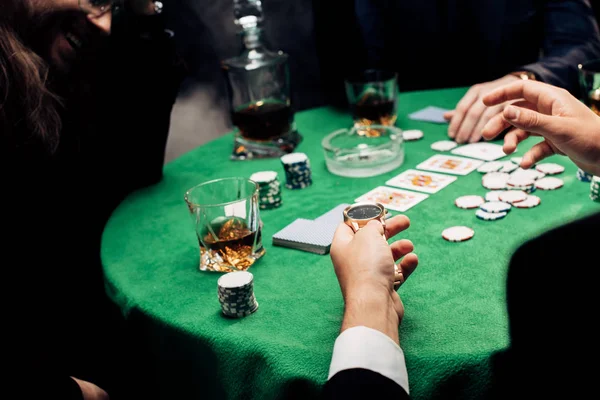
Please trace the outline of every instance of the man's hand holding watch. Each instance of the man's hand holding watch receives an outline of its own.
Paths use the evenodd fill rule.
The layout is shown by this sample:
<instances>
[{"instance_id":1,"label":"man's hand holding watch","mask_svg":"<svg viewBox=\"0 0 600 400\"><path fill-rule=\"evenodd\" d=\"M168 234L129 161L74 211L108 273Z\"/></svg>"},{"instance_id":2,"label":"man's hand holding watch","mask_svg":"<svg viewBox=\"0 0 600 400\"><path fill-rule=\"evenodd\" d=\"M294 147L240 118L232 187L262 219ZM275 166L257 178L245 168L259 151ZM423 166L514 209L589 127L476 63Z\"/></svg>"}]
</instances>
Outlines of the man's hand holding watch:
<instances>
[{"instance_id":1,"label":"man's hand holding watch","mask_svg":"<svg viewBox=\"0 0 600 400\"><path fill-rule=\"evenodd\" d=\"M380 203L360 202L349 206L343 211L344 219L344 223L350 227L356 233L371 221L378 221L382 225L384 232L382 235L387 244L386 227L386 208ZM401 268L399 268L394 262L394 289L397 290L404 283L405 278Z\"/></svg>"}]
</instances>

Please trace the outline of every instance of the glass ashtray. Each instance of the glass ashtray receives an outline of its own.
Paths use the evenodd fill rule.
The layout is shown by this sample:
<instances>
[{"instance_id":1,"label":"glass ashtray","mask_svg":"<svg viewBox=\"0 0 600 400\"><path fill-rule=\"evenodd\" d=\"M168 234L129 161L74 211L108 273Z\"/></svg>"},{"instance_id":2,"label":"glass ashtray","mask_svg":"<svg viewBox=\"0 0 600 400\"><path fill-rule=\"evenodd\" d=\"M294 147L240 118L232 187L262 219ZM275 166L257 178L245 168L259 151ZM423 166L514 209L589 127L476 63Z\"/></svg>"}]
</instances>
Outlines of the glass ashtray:
<instances>
[{"instance_id":1,"label":"glass ashtray","mask_svg":"<svg viewBox=\"0 0 600 400\"><path fill-rule=\"evenodd\" d=\"M398 168L404 161L404 147L402 130L394 126L370 125L337 130L326 136L321 143L324 153L327 167L330 172L336 175L348 177L369 177L382 174Z\"/></svg>"}]
</instances>

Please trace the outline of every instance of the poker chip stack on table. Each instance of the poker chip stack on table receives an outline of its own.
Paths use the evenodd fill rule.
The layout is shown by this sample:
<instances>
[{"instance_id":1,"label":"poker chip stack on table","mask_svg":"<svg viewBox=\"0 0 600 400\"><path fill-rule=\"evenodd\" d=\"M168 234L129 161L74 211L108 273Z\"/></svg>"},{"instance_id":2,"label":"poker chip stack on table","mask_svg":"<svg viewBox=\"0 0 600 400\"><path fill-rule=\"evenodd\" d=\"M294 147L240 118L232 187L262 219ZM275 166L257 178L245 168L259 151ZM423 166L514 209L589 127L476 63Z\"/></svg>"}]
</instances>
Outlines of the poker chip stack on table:
<instances>
[{"instance_id":1,"label":"poker chip stack on table","mask_svg":"<svg viewBox=\"0 0 600 400\"><path fill-rule=\"evenodd\" d=\"M255 173L250 176L250 180L256 182L259 188L259 205L260 209L272 209L280 207L282 204L281 189L281 185L278 179L276 171L261 171Z\"/></svg>"},{"instance_id":2,"label":"poker chip stack on table","mask_svg":"<svg viewBox=\"0 0 600 400\"><path fill-rule=\"evenodd\" d=\"M259 308L253 290L253 274L246 271L237 271L225 274L218 279L218 298L221 305L222 313L226 316L235 318L239 318L247 316L253 313Z\"/></svg>"},{"instance_id":3,"label":"poker chip stack on table","mask_svg":"<svg viewBox=\"0 0 600 400\"><path fill-rule=\"evenodd\" d=\"M292 153L284 155L280 159L284 169L286 177L286 188L291 189L302 189L312 185L312 178L310 162L306 154L297 152L299 153Z\"/></svg>"},{"instance_id":4,"label":"poker chip stack on table","mask_svg":"<svg viewBox=\"0 0 600 400\"><path fill-rule=\"evenodd\" d=\"M596 202L600 202L600 177L596 176L593 176L590 185L590 199L591 199Z\"/></svg>"},{"instance_id":5,"label":"poker chip stack on table","mask_svg":"<svg viewBox=\"0 0 600 400\"><path fill-rule=\"evenodd\" d=\"M578 168L577 173L577 179L583 182L591 182L593 177L593 175L586 172L580 168Z\"/></svg>"}]
</instances>

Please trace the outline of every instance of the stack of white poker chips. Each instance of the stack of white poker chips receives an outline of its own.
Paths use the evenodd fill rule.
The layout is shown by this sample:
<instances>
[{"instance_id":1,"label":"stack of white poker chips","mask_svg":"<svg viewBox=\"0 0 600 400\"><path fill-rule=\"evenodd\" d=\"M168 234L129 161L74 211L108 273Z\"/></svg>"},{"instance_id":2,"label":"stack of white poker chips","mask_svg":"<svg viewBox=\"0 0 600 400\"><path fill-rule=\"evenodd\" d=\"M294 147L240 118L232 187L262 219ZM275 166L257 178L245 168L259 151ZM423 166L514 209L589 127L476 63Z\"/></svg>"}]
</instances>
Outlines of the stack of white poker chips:
<instances>
[{"instance_id":1,"label":"stack of white poker chips","mask_svg":"<svg viewBox=\"0 0 600 400\"><path fill-rule=\"evenodd\" d=\"M511 175L506 183L506 189L511 190L515 190L522 191L527 193L531 193L535 191L537 187L536 184L536 179L529 177L524 174L520 175Z\"/></svg>"},{"instance_id":2,"label":"stack of white poker chips","mask_svg":"<svg viewBox=\"0 0 600 400\"><path fill-rule=\"evenodd\" d=\"M593 176L591 181L590 188L590 199L591 199L596 202L600 202L600 177L596 176Z\"/></svg>"},{"instance_id":3,"label":"stack of white poker chips","mask_svg":"<svg viewBox=\"0 0 600 400\"><path fill-rule=\"evenodd\" d=\"M593 175L586 172L580 168L578 168L577 175L578 180L582 181L583 182L591 182L593 177Z\"/></svg>"},{"instance_id":4,"label":"stack of white poker chips","mask_svg":"<svg viewBox=\"0 0 600 400\"><path fill-rule=\"evenodd\" d=\"M489 201L481 204L479 208L476 212L476 217L483 220L492 221L498 220L503 218L507 215L511 208L511 204L503 201Z\"/></svg>"},{"instance_id":5,"label":"stack of white poker chips","mask_svg":"<svg viewBox=\"0 0 600 400\"><path fill-rule=\"evenodd\" d=\"M239 318L247 316L253 313L259 308L253 290L253 276L250 272L244 271L237 271L228 273L220 277L218 281L218 297L221 305L222 313L226 316L235 318Z\"/></svg>"},{"instance_id":6,"label":"stack of white poker chips","mask_svg":"<svg viewBox=\"0 0 600 400\"><path fill-rule=\"evenodd\" d=\"M309 160L306 154L302 153L291 153L285 155L280 158L286 175L286 188L291 189L302 189L312 185L312 178L310 164Z\"/></svg>"},{"instance_id":7,"label":"stack of white poker chips","mask_svg":"<svg viewBox=\"0 0 600 400\"><path fill-rule=\"evenodd\" d=\"M277 173L274 171L263 171L255 173L250 176L250 180L256 182L259 188L259 207L264 210L277 208L282 205L281 189L281 185L277 177Z\"/></svg>"}]
</instances>

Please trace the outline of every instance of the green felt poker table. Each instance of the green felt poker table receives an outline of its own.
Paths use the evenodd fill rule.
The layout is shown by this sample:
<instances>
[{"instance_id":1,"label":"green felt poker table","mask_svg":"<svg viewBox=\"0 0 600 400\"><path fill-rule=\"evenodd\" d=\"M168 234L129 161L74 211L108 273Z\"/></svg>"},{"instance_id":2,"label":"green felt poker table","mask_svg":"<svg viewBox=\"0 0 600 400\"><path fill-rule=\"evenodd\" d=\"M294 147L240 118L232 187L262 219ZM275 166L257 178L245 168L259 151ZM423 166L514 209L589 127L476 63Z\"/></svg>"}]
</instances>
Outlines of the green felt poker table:
<instances>
[{"instance_id":1,"label":"green felt poker table","mask_svg":"<svg viewBox=\"0 0 600 400\"><path fill-rule=\"evenodd\" d=\"M199 271L199 247L184 199L185 190L203 181L230 176L249 177L254 171L278 170L281 182L285 179L279 158L231 162L232 132L193 150L166 165L162 182L132 194L115 210L103 234L102 255L107 291L138 336L157 397L167 399L218 398L313 398L326 380L333 347L342 320L343 302L329 256L272 246L271 236L297 218L313 219L341 203L349 203L362 194L437 153L430 149L431 142L446 139L447 125L413 121L406 115L430 105L452 109L466 88L400 93L397 127L424 130L424 139L405 143L405 161L401 167L383 175L366 178L344 178L328 173L320 142L327 133L352 124L350 113L326 107L296 113L295 121L304 139L296 150L307 154L311 162L314 185L301 190L282 189L283 207L261 211L265 256L251 266L255 293L260 306L256 313L241 319L223 318L217 296L218 273ZM589 184L576 179L576 166L564 157L555 156L548 160L564 166L564 187L557 190L535 192L541 199L541 205L531 209L513 209L504 219L489 222L476 218L473 210L458 209L453 202L460 195L486 193L477 170L456 181L404 213L411 219L411 227L400 236L412 240L420 260L419 268L399 290L407 312L400 328L401 345L405 353L412 398L419 399L442 397L471 398L493 390L494 358L510 345L505 302L505 279L511 254L523 242L548 229L598 210L598 204L589 199ZM453 225L466 225L476 230L473 239L455 244L442 239L440 232ZM517 155L522 155L537 139L532 138L518 148Z\"/></svg>"}]
</instances>

